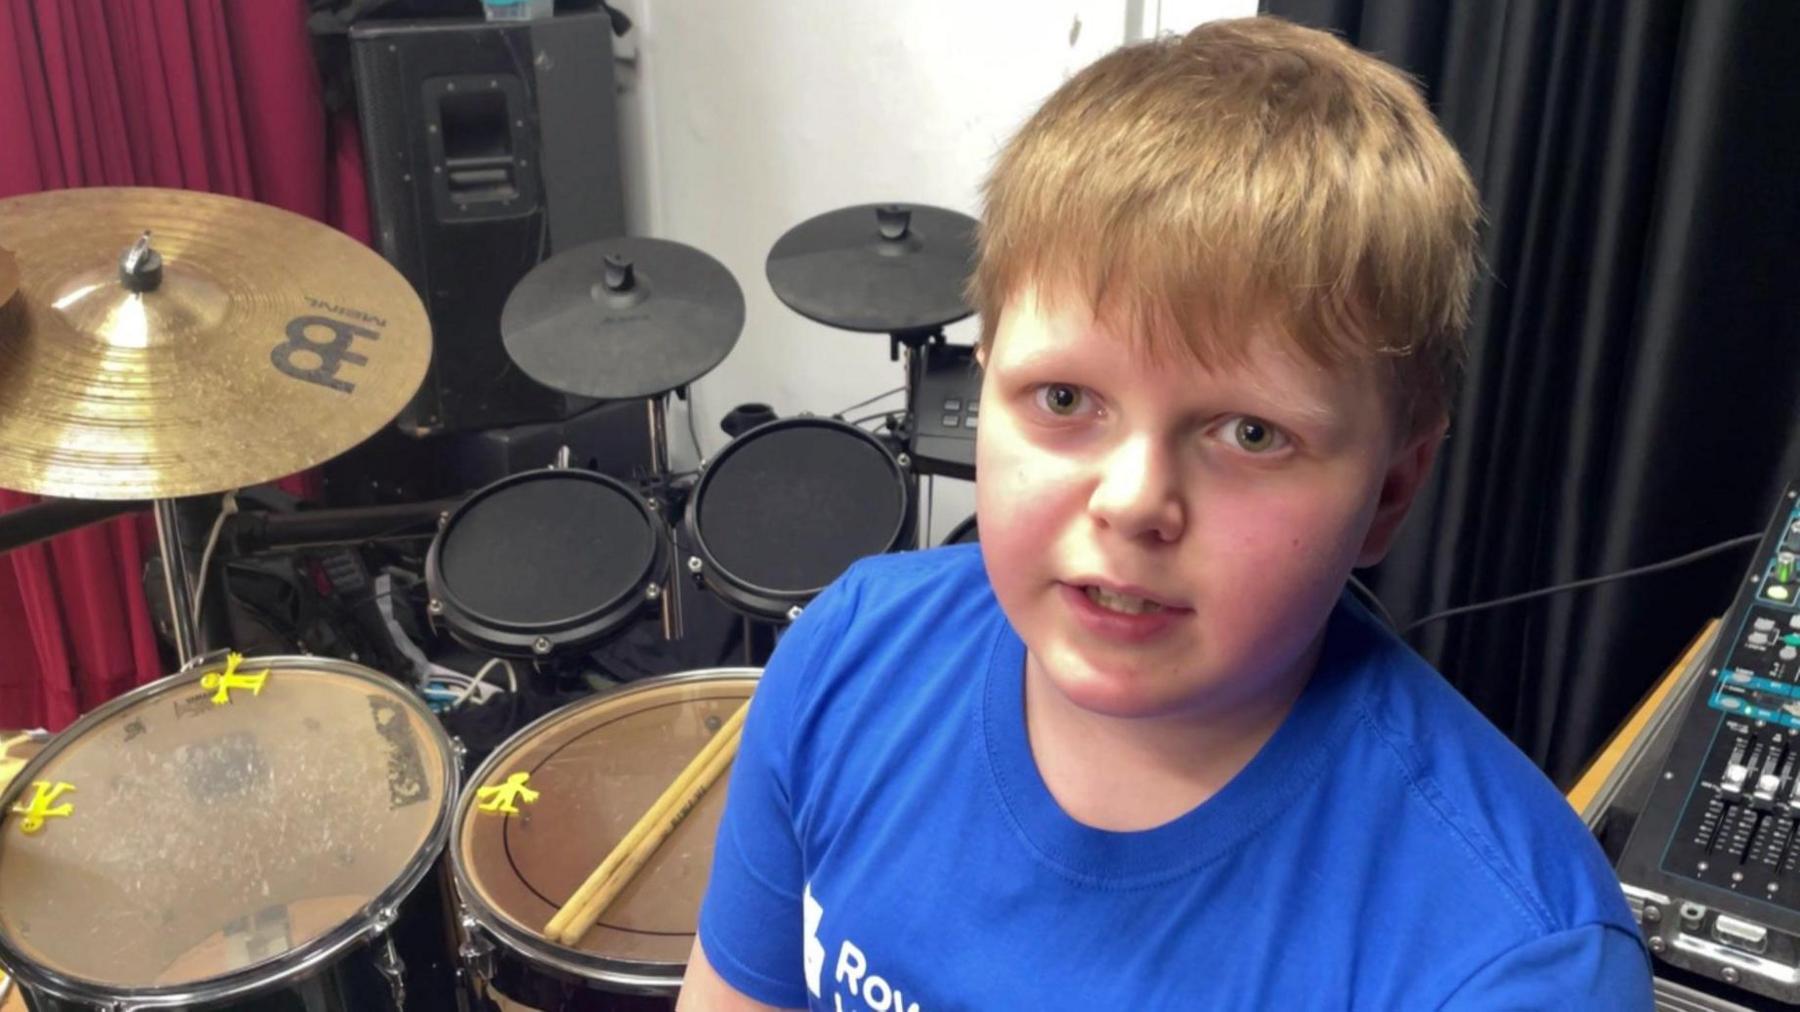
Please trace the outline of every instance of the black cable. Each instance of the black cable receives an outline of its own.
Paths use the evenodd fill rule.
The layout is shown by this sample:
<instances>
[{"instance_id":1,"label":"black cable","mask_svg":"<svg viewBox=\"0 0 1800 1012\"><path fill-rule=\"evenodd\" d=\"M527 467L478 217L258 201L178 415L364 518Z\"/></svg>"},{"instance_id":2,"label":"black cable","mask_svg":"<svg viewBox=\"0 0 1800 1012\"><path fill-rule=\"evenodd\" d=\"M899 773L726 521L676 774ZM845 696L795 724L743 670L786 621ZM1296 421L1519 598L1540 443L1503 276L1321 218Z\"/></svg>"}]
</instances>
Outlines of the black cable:
<instances>
[{"instance_id":1,"label":"black cable","mask_svg":"<svg viewBox=\"0 0 1800 1012\"><path fill-rule=\"evenodd\" d=\"M860 408L897 393L905 392L907 387L903 385L870 397L832 413L830 417L842 420L843 416L850 411Z\"/></svg>"},{"instance_id":2,"label":"black cable","mask_svg":"<svg viewBox=\"0 0 1800 1012\"><path fill-rule=\"evenodd\" d=\"M848 420L848 424L860 426L870 421L881 419L886 419L892 415L899 413L896 409L895 411L887 411L854 419Z\"/></svg>"},{"instance_id":3,"label":"black cable","mask_svg":"<svg viewBox=\"0 0 1800 1012\"><path fill-rule=\"evenodd\" d=\"M1663 561L1607 575L1593 577L1481 602L1460 606L1429 614L1410 623L1402 631L1403 636L1426 624L1450 617L1622 579L1644 575L1685 565L1740 546L1754 543L1763 537L1762 532L1742 536Z\"/></svg>"},{"instance_id":4,"label":"black cable","mask_svg":"<svg viewBox=\"0 0 1800 1012\"><path fill-rule=\"evenodd\" d=\"M1377 595L1356 577L1353 575L1348 578L1348 584L1363 602L1367 606L1377 613L1389 629L1400 632L1398 624Z\"/></svg>"}]
</instances>

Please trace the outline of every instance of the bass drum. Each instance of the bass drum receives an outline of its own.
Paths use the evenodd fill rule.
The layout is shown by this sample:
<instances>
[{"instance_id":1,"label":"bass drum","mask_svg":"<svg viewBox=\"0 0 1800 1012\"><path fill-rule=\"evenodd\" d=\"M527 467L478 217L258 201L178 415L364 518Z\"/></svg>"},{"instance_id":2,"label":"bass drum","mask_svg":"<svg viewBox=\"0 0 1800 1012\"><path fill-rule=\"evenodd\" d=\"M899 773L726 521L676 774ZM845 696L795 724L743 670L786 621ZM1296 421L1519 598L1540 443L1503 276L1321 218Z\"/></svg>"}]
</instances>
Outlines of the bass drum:
<instances>
[{"instance_id":1,"label":"bass drum","mask_svg":"<svg viewBox=\"0 0 1800 1012\"><path fill-rule=\"evenodd\" d=\"M787 622L857 559L911 547L916 541L911 471L878 439L857 427L831 419L800 417L766 423L739 436L707 464L687 504L687 526L696 555L688 564L727 605L754 618Z\"/></svg>"},{"instance_id":2,"label":"bass drum","mask_svg":"<svg viewBox=\"0 0 1800 1012\"><path fill-rule=\"evenodd\" d=\"M99 708L50 742L0 797L0 963L13 972L34 1010L181 1009L325 1012L433 1007L454 995L449 925L434 870L448 835L456 777L452 747L431 712L388 677L347 662L299 656L243 660L221 685L222 664L149 683Z\"/></svg>"},{"instance_id":3,"label":"bass drum","mask_svg":"<svg viewBox=\"0 0 1800 1012\"><path fill-rule=\"evenodd\" d=\"M713 841L725 800L724 780L709 790L590 930L573 946L550 942L542 929L716 732L752 694L760 668L709 669L654 678L565 707L527 726L495 750L472 777L457 812L449 851L461 912L463 968L476 1010L563 1012L671 1011L695 937L698 909L710 873ZM511 782L536 793L515 801L516 814L483 809L479 787L506 787Z\"/></svg>"}]
</instances>

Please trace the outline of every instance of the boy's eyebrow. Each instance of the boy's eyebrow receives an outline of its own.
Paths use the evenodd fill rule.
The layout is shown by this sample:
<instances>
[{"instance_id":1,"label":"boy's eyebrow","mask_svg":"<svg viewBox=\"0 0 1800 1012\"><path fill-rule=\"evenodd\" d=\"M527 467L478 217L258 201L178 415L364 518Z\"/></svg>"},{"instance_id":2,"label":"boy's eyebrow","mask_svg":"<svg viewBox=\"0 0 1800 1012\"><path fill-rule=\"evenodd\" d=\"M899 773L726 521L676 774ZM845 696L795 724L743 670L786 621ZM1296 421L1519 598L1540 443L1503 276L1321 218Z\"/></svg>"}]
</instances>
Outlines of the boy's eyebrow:
<instances>
[{"instance_id":1,"label":"boy's eyebrow","mask_svg":"<svg viewBox=\"0 0 1800 1012\"><path fill-rule=\"evenodd\" d=\"M1341 414L1340 404L1334 403L1329 390L1315 390L1308 386L1303 392L1281 384L1278 378L1252 373L1239 379L1241 386L1253 397L1271 406L1278 417L1292 418L1306 424L1325 426L1339 421Z\"/></svg>"},{"instance_id":2,"label":"boy's eyebrow","mask_svg":"<svg viewBox=\"0 0 1800 1012\"><path fill-rule=\"evenodd\" d=\"M1322 426L1331 424L1338 419L1340 413L1334 406L1307 396L1298 396L1286 391L1276 391L1266 386L1250 383L1249 388L1252 395L1271 405L1280 417L1299 419L1302 423Z\"/></svg>"}]
</instances>

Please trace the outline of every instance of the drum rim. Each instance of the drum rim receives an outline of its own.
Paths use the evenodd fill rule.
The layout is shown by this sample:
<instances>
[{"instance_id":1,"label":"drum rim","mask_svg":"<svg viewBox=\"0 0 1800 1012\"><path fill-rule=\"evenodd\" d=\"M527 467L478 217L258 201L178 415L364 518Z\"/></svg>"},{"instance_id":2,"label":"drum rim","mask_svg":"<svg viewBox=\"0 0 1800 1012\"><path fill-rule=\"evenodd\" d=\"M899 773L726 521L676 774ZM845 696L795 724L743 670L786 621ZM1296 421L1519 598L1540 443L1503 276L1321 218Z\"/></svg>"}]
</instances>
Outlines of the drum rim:
<instances>
[{"instance_id":1,"label":"drum rim","mask_svg":"<svg viewBox=\"0 0 1800 1012\"><path fill-rule=\"evenodd\" d=\"M969 542L957 540L960 536L971 530L978 531L978 512L972 512L967 516L956 523L946 534L944 538L940 543L940 547L971 543L978 543L978 541Z\"/></svg>"},{"instance_id":2,"label":"drum rim","mask_svg":"<svg viewBox=\"0 0 1800 1012\"><path fill-rule=\"evenodd\" d=\"M121 1010L176 1008L251 997L283 985L308 978L354 946L380 938L392 924L402 902L410 896L435 865L447 842L459 791L456 749L434 714L406 686L375 669L336 658L281 654L245 658L255 665L303 667L356 677L390 689L422 718L428 736L437 743L444 787L438 811L424 844L408 861L397 877L348 920L305 943L279 955L206 980L161 987L133 987L128 990L57 972L25 957L5 931L0 931L0 959L22 985L66 1001L96 1004L104 1001ZM59 733L17 775L13 783L0 793L0 813L9 812L24 788L63 748L106 720L141 701L225 668L226 659L220 657L147 683L104 703Z\"/></svg>"},{"instance_id":3,"label":"drum rim","mask_svg":"<svg viewBox=\"0 0 1800 1012\"><path fill-rule=\"evenodd\" d=\"M458 916L466 931L478 928L506 950L533 963L545 965L579 981L597 981L645 992L681 984L677 970L686 964L626 960L595 955L552 943L534 933L524 932L482 899L461 859L463 832L468 808L477 800L477 791L469 789L457 800L445 849L452 874ZM537 718L498 744L467 779L467 785L481 786L515 747L578 708L592 708L639 692L683 683L745 678L760 682L763 667L713 667L687 670L634 681L574 702Z\"/></svg>"},{"instance_id":4,"label":"drum rim","mask_svg":"<svg viewBox=\"0 0 1800 1012\"><path fill-rule=\"evenodd\" d=\"M719 563L703 532L700 520L700 508L718 471L740 447L777 429L815 427L846 432L879 451L891 472L900 510L893 530L879 554L891 552L903 544L914 518L907 484L910 471L887 446L869 432L836 418L803 415L770 421L739 434L704 467L686 505L684 522L701 563L701 575L721 597L740 609L760 615L786 620L791 607L804 607L829 584L799 591L766 587L735 574Z\"/></svg>"},{"instance_id":5,"label":"drum rim","mask_svg":"<svg viewBox=\"0 0 1800 1012\"><path fill-rule=\"evenodd\" d=\"M425 577L430 598L441 606L440 618L456 638L468 638L476 648L514 656L529 656L550 651L534 650L534 643L542 637L558 648L599 640L625 623L645 601L644 592L667 563L668 548L662 519L636 489L613 477L595 471L573 468L546 468L511 474L475 491L447 515L427 551ZM555 479L573 479L603 486L620 493L644 521L652 543L650 558L624 591L584 611L547 623L529 623L500 619L469 606L447 585L442 566L443 547L461 521L482 502L516 485Z\"/></svg>"}]
</instances>

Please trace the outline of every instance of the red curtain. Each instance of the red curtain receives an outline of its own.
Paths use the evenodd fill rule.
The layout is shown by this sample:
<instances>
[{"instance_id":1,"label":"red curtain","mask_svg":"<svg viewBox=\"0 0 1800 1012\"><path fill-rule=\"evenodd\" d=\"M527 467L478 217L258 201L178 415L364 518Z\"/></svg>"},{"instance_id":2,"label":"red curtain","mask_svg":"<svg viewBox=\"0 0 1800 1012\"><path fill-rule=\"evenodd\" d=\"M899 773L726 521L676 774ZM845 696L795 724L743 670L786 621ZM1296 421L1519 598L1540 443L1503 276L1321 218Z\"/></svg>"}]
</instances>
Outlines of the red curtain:
<instances>
[{"instance_id":1,"label":"red curtain","mask_svg":"<svg viewBox=\"0 0 1800 1012\"><path fill-rule=\"evenodd\" d=\"M369 226L357 131L349 112L328 118L307 32L305 0L0 0L0 197L42 190L95 185L150 185L210 191L254 199L322 220L367 243ZM64 727L85 710L164 673L141 586L142 562L156 538L146 516L108 521L0 557L0 727ZM0 489L0 512L32 501L30 497ZM308 475L284 483L301 495L314 491Z\"/></svg>"}]
</instances>

